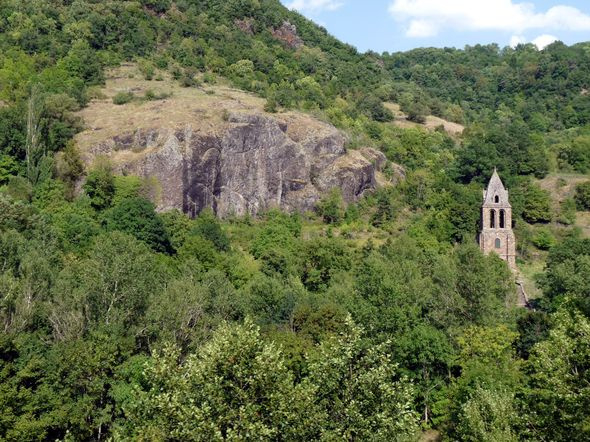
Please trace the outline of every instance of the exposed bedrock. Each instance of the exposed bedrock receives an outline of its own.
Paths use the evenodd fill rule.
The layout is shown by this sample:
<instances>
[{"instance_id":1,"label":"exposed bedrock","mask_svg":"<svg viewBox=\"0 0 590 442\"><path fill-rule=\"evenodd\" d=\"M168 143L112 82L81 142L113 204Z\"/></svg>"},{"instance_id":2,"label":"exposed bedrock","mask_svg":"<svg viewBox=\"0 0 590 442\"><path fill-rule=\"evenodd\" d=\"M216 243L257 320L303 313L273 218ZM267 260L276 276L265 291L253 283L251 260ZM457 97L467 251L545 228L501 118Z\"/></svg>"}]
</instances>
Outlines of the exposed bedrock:
<instances>
[{"instance_id":1,"label":"exposed bedrock","mask_svg":"<svg viewBox=\"0 0 590 442\"><path fill-rule=\"evenodd\" d=\"M347 202L355 201L365 193L376 188L376 173L387 161L382 153L370 148L345 152L345 138L340 131L330 125L313 121L313 125L307 126L305 121L283 120L260 114L233 113L229 116L221 129L209 132L194 130L190 124L180 128L163 128L137 129L96 144L85 152L85 159L89 164L97 154L111 157L116 170L122 173L156 177L161 185L158 210L178 208L194 216L206 207L211 207L218 216L253 214L274 207L301 212L312 209L321 196L335 187L341 189L343 198Z\"/></svg>"}]
</instances>

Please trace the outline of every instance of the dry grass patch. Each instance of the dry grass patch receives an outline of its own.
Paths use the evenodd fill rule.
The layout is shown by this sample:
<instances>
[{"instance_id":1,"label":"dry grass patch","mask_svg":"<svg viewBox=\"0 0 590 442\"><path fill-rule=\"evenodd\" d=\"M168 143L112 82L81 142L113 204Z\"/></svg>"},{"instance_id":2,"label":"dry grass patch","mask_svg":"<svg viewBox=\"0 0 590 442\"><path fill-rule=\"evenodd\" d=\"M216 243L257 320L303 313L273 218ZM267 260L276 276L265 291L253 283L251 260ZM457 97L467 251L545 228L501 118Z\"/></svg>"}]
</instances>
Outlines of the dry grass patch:
<instances>
[{"instance_id":1,"label":"dry grass patch","mask_svg":"<svg viewBox=\"0 0 590 442\"><path fill-rule=\"evenodd\" d=\"M88 106L79 112L86 125L86 130L76 136L76 142L83 152L88 148L115 136L132 132L137 129L166 128L183 127L189 123L194 130L212 132L224 126L224 113L245 111L252 112L262 112L264 100L222 84L213 86L185 88L171 79L167 72L158 72L163 81L145 80L135 65L128 63L107 72L106 84ZM127 103L117 105L113 103L113 98L119 94L131 94L139 99L131 100ZM149 99L150 94L155 94L159 99Z\"/></svg>"},{"instance_id":2,"label":"dry grass patch","mask_svg":"<svg viewBox=\"0 0 590 442\"><path fill-rule=\"evenodd\" d=\"M394 117L393 124L398 127L406 129L419 127L428 129L429 130L434 130L441 125L449 135L456 136L461 135L464 129L464 126L457 123L451 122L432 115L426 116L426 121L422 124L407 120L407 115L401 111L400 104L388 102L383 105L393 113Z\"/></svg>"},{"instance_id":3,"label":"dry grass patch","mask_svg":"<svg viewBox=\"0 0 590 442\"><path fill-rule=\"evenodd\" d=\"M590 237L590 212L586 211L581 212L576 212L576 219L575 226L581 230L584 237Z\"/></svg>"},{"instance_id":4,"label":"dry grass patch","mask_svg":"<svg viewBox=\"0 0 590 442\"><path fill-rule=\"evenodd\" d=\"M561 204L564 200L573 196L575 192L575 186L580 183L588 180L590 176L581 174L554 173L538 181L539 186L543 189L549 192L553 200L557 204Z\"/></svg>"},{"instance_id":5,"label":"dry grass patch","mask_svg":"<svg viewBox=\"0 0 590 442\"><path fill-rule=\"evenodd\" d=\"M545 265L545 257L542 259L538 259L525 263L518 264L521 279L525 290L529 299L537 299L542 297L542 292L535 283L536 275L543 273Z\"/></svg>"}]
</instances>

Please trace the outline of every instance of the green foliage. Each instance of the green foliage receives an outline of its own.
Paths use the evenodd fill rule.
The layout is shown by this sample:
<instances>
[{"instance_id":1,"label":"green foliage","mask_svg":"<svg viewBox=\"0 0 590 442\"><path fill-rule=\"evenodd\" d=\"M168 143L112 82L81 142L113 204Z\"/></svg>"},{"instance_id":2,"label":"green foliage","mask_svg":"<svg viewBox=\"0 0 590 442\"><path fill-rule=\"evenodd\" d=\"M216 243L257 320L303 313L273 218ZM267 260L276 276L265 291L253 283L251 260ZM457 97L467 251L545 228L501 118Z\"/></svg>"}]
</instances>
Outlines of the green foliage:
<instances>
[{"instance_id":1,"label":"green foliage","mask_svg":"<svg viewBox=\"0 0 590 442\"><path fill-rule=\"evenodd\" d=\"M316 400L324 417L322 424L322 438L333 439L348 439L394 441L411 440L417 429L416 415L410 410L414 392L410 383L400 373L383 346L376 346L365 350L361 337L362 330L353 324L349 317L346 330L341 336L332 338L321 345L309 368L311 383L317 387Z\"/></svg>"},{"instance_id":2,"label":"green foliage","mask_svg":"<svg viewBox=\"0 0 590 442\"><path fill-rule=\"evenodd\" d=\"M556 241L555 237L550 230L544 228L539 230L538 230L532 240L533 244L538 248L542 250L548 250L555 245Z\"/></svg>"},{"instance_id":3,"label":"green foliage","mask_svg":"<svg viewBox=\"0 0 590 442\"><path fill-rule=\"evenodd\" d=\"M155 74L155 67L149 60L141 59L139 60L138 61L138 68L141 73L144 77L144 79L149 81L152 80ZM114 103L117 104L125 104L123 103Z\"/></svg>"},{"instance_id":4,"label":"green foliage","mask_svg":"<svg viewBox=\"0 0 590 442\"><path fill-rule=\"evenodd\" d=\"M155 354L144 375L147 388L146 392L138 392L137 398L128 408L125 432L131 437L166 440L224 440L228 438L243 439L255 434L263 440L303 440L316 426L312 409L307 406L313 397L313 389L309 384L294 385L292 376L286 368L280 351L273 345L264 342L257 327L248 321L242 326L223 325L197 353L189 355L183 363L179 364L179 351L169 347L164 352Z\"/></svg>"},{"instance_id":5,"label":"green foliage","mask_svg":"<svg viewBox=\"0 0 590 442\"><path fill-rule=\"evenodd\" d=\"M219 264L220 258L219 253L213 242L199 235L191 235L186 238L182 246L178 250L178 254L183 260L195 259L207 270L214 268Z\"/></svg>"},{"instance_id":6,"label":"green foliage","mask_svg":"<svg viewBox=\"0 0 590 442\"><path fill-rule=\"evenodd\" d=\"M547 340L536 345L533 349L526 368L530 376L525 398L528 409L529 431L533 438L545 437L551 440L562 440L581 441L587 439L590 433L590 426L588 415L583 410L590 405L590 393L588 389L588 377L590 373L590 325L588 319L577 313L559 312L556 317L556 323Z\"/></svg>"},{"instance_id":7,"label":"green foliage","mask_svg":"<svg viewBox=\"0 0 590 442\"><path fill-rule=\"evenodd\" d=\"M562 202L558 219L559 222L563 224L570 225L574 224L576 220L576 214L577 204L573 198L567 198Z\"/></svg>"},{"instance_id":8,"label":"green foliage","mask_svg":"<svg viewBox=\"0 0 590 442\"><path fill-rule=\"evenodd\" d=\"M465 441L475 441L494 440L510 442L519 440L517 433L514 428L518 420L518 414L514 402L514 396L507 392L488 390L478 387L472 394L470 398L462 406L457 434L460 440Z\"/></svg>"},{"instance_id":9,"label":"green foliage","mask_svg":"<svg viewBox=\"0 0 590 442\"><path fill-rule=\"evenodd\" d=\"M68 142L65 148L58 157L56 163L56 171L58 176L65 182L68 187L70 197L73 196L74 186L77 181L82 175L84 171L84 165L81 159L79 151L73 142Z\"/></svg>"},{"instance_id":10,"label":"green foliage","mask_svg":"<svg viewBox=\"0 0 590 442\"><path fill-rule=\"evenodd\" d=\"M19 171L19 164L11 156L5 155L0 155L0 184L6 184L12 176L16 175Z\"/></svg>"},{"instance_id":11,"label":"green foliage","mask_svg":"<svg viewBox=\"0 0 590 442\"><path fill-rule=\"evenodd\" d=\"M388 191L380 191L377 196L377 205L376 212L372 215L371 220L371 224L377 227L381 227L394 220L395 216L394 210L392 202L392 198Z\"/></svg>"},{"instance_id":12,"label":"green foliage","mask_svg":"<svg viewBox=\"0 0 590 442\"><path fill-rule=\"evenodd\" d=\"M589 181L576 185L574 200L579 211L580 210L590 210L590 181Z\"/></svg>"},{"instance_id":13,"label":"green foliage","mask_svg":"<svg viewBox=\"0 0 590 442\"><path fill-rule=\"evenodd\" d=\"M115 193L115 180L109 163L99 164L99 165L89 172L83 187L84 190L90 199L90 203L95 209L99 210L107 208L111 205L112 200Z\"/></svg>"},{"instance_id":14,"label":"green foliage","mask_svg":"<svg viewBox=\"0 0 590 442\"><path fill-rule=\"evenodd\" d=\"M586 135L582 135L575 138L569 143L561 148L558 154L558 159L574 170L581 173L588 173L590 170L590 136Z\"/></svg>"},{"instance_id":15,"label":"green foliage","mask_svg":"<svg viewBox=\"0 0 590 442\"><path fill-rule=\"evenodd\" d=\"M154 205L150 201L143 198L136 197L134 198L127 198L122 200L105 213L105 217L106 225L108 230L118 230L133 236L139 240L145 243L154 250L158 252L169 252L171 249L169 237L162 221L156 213Z\"/></svg>"},{"instance_id":16,"label":"green foliage","mask_svg":"<svg viewBox=\"0 0 590 442\"><path fill-rule=\"evenodd\" d=\"M114 95L112 100L114 104L119 105L123 105L128 103L134 100L134 94L131 92L118 92L118 93Z\"/></svg>"},{"instance_id":17,"label":"green foliage","mask_svg":"<svg viewBox=\"0 0 590 442\"><path fill-rule=\"evenodd\" d=\"M342 220L344 216L344 205L341 192L339 188L335 188L330 191L328 195L320 200L316 205L316 211L323 219L327 224L339 224Z\"/></svg>"},{"instance_id":18,"label":"green foliage","mask_svg":"<svg viewBox=\"0 0 590 442\"><path fill-rule=\"evenodd\" d=\"M521 215L526 222L533 223L547 223L551 221L552 215L551 202L549 194L546 190L540 188L538 185L531 182L525 182L520 188L516 188L512 193L514 204L514 212Z\"/></svg>"},{"instance_id":19,"label":"green foliage","mask_svg":"<svg viewBox=\"0 0 590 442\"><path fill-rule=\"evenodd\" d=\"M94 324L101 324L125 327L140 323L146 310L151 295L161 289L161 282L158 269L146 246L132 237L119 232L114 232L96 236L87 254L87 258L69 263L59 274L55 289L55 307L50 318L54 328L53 332L56 336L65 338L77 336Z\"/></svg>"},{"instance_id":20,"label":"green foliage","mask_svg":"<svg viewBox=\"0 0 590 442\"><path fill-rule=\"evenodd\" d=\"M314 292L325 290L340 271L350 268L350 259L349 252L346 247L345 243L338 238L323 238L308 242L304 246L302 253L303 265L302 281L309 290Z\"/></svg>"},{"instance_id":21,"label":"green foliage","mask_svg":"<svg viewBox=\"0 0 590 442\"><path fill-rule=\"evenodd\" d=\"M138 392L137 399L127 407L127 421L120 429L120 435L163 439L204 440L223 440L228 437L241 438L253 433L263 440L313 440L327 438L371 437L375 440L406 440L416 431L416 421L410 410L412 395L411 386L398 373L386 354L378 349L365 353L362 349L359 330L349 323L350 331L320 348L316 359L310 363L310 376L296 384L292 374L286 367L283 354L272 344L265 343L259 330L247 319L245 324L236 326L223 325L199 351L180 363L179 350L169 347L154 356L144 375L147 389Z\"/></svg>"},{"instance_id":22,"label":"green foliage","mask_svg":"<svg viewBox=\"0 0 590 442\"><path fill-rule=\"evenodd\" d=\"M514 354L513 343L518 335L510 330L504 325L493 327L468 327L458 339L458 343L461 349L458 360L461 370L461 375L451 389L450 396L454 399L450 410L452 418L452 432L457 439L475 441L486 440L485 433L493 435L499 440L517 440L517 430L519 422L518 410L515 399L515 388L521 381L520 364Z\"/></svg>"},{"instance_id":23,"label":"green foliage","mask_svg":"<svg viewBox=\"0 0 590 442\"><path fill-rule=\"evenodd\" d=\"M587 440L587 357L590 275L588 240L572 235L576 207L586 210L584 182L555 214L548 194L531 180L559 170L586 173L589 169L588 43L566 46L557 42L540 51L530 45L507 48L478 45L461 50L428 48L393 54L359 53L276 0L184 1L154 0L53 2L8 0L0 8L0 326L0 440L105 440L109 439L200 440L412 440L421 414L423 427L434 426L448 440ZM337 192L324 195L318 206L319 217L271 213L222 221L206 211L193 220L178 212L157 214L149 200L158 200L157 182L130 176L116 177L103 161L88 172L81 196L74 192L85 170L72 139L83 126L77 110L95 97L104 77L104 69L134 59L144 80L161 79L168 74L186 88L225 80L267 99L266 111L305 109L343 129L351 147L372 146L403 167L387 163L378 180L393 183L345 210ZM473 243L478 227L481 187L496 166L510 191L522 260L547 258L546 268L536 278L545 296L535 303L536 312L514 312L514 277L496 256L484 257ZM461 136L417 126L407 129L389 123L394 117L383 102L395 102L417 123L428 113L467 125ZM294 50L271 34L286 21L296 25L305 46ZM137 101L165 98L168 94L149 88ZM532 223L561 222L554 228L529 227L519 219ZM123 104L136 98L123 92L112 101ZM525 253L528 240L546 252ZM363 334L347 317L348 313L367 331Z\"/></svg>"},{"instance_id":24,"label":"green foliage","mask_svg":"<svg viewBox=\"0 0 590 442\"><path fill-rule=\"evenodd\" d=\"M192 233L199 235L213 243L218 251L228 251L230 248L230 243L228 238L222 230L219 222L211 210L204 210L199 215L196 220Z\"/></svg>"},{"instance_id":25,"label":"green foliage","mask_svg":"<svg viewBox=\"0 0 590 442\"><path fill-rule=\"evenodd\" d=\"M585 314L590 315L590 300L587 295L590 288L590 278L588 274L588 269L590 265L590 240L570 237L550 250L547 262L547 271L543 278L540 282L547 296L546 301L552 309L559 307L569 297L572 303L582 310Z\"/></svg>"},{"instance_id":26,"label":"green foliage","mask_svg":"<svg viewBox=\"0 0 590 442\"><path fill-rule=\"evenodd\" d=\"M381 101L376 97L372 95L367 95L361 99L357 106L358 106L359 111L376 121L385 122L393 120L393 115L391 111L386 108Z\"/></svg>"}]
</instances>

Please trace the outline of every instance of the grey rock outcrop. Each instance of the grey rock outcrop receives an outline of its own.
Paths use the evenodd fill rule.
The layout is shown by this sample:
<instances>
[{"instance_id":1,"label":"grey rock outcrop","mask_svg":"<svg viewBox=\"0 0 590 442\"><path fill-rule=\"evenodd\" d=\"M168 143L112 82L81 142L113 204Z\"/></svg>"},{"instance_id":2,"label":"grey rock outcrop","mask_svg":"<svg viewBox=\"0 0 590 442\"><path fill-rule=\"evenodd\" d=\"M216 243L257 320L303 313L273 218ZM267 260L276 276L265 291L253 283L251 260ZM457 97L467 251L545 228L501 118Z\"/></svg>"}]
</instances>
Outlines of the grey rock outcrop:
<instances>
[{"instance_id":1,"label":"grey rock outcrop","mask_svg":"<svg viewBox=\"0 0 590 442\"><path fill-rule=\"evenodd\" d=\"M179 209L194 216L208 206L219 216L253 214L275 207L285 210L301 212L312 209L323 194L335 187L341 188L344 201L353 202L376 187L376 173L387 161L382 153L368 148L346 152L345 145L346 140L342 133L330 125L314 121L313 129L301 121L284 120L256 113L236 113L229 115L223 127L212 131L195 129L189 124L179 128L137 129L96 144L86 151L85 158L89 164L96 155L111 156L117 173L156 177L161 185L161 195L158 205L158 210Z\"/></svg>"}]
</instances>

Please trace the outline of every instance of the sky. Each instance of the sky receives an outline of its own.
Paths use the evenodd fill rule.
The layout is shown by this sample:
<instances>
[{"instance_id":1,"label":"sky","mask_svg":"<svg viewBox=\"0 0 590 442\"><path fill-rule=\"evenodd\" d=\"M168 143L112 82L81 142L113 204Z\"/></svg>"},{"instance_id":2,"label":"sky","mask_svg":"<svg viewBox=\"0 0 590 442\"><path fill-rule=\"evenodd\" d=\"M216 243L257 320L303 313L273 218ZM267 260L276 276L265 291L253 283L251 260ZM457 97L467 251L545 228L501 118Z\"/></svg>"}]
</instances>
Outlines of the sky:
<instances>
[{"instance_id":1,"label":"sky","mask_svg":"<svg viewBox=\"0 0 590 442\"><path fill-rule=\"evenodd\" d=\"M553 41L560 40L569 45L581 41L590 41L590 0L536 0L530 1L506 0L281 0L288 8L296 10L328 30L330 34L364 52L370 50L380 53L402 51L418 47L453 47L462 48L466 45L497 43L502 47L531 42L542 48Z\"/></svg>"}]
</instances>

